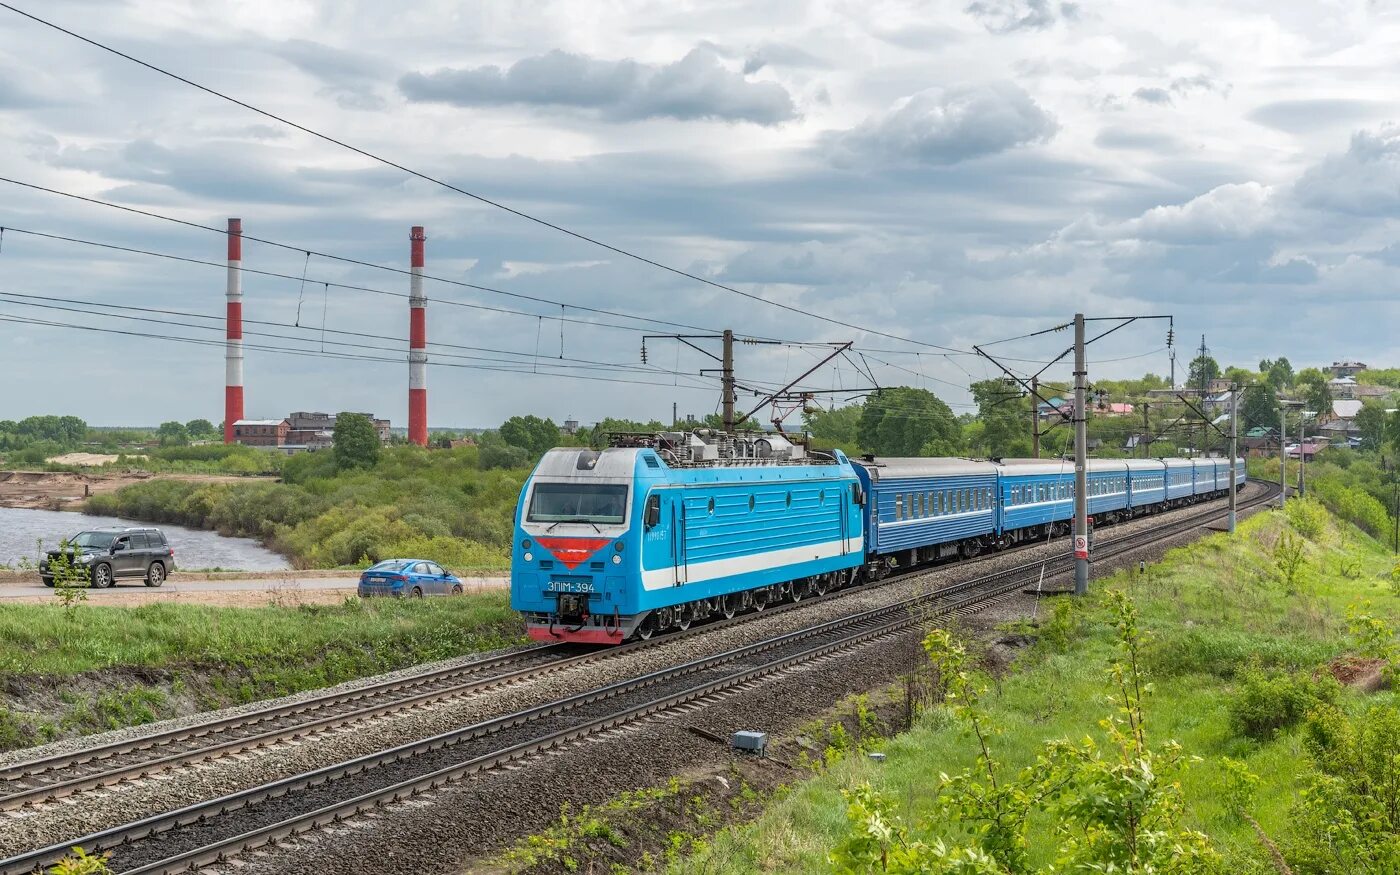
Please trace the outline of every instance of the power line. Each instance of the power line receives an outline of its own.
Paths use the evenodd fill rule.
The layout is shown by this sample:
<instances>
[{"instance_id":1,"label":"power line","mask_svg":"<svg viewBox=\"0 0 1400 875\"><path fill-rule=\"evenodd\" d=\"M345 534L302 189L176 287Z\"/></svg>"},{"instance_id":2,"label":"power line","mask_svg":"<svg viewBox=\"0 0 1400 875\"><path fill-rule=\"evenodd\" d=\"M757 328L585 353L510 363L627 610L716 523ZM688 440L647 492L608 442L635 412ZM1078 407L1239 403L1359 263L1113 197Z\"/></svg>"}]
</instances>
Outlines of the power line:
<instances>
[{"instance_id":1,"label":"power line","mask_svg":"<svg viewBox=\"0 0 1400 875\"><path fill-rule=\"evenodd\" d=\"M50 295L30 295L12 292L0 292L1 297L17 299L14 303L24 303L28 301L51 301L109 309L177 316L223 322L224 317L186 311L58 297ZM388 340L408 343L406 338L297 324L244 318L244 324L249 324L288 328L381 340ZM532 359L541 357L533 353L437 341L429 341L428 346L494 353ZM631 363L605 362L585 359L567 358L563 361L623 370L632 370L637 367ZM668 375L689 376L688 372L675 372L656 366L647 366L649 371ZM312 338L288 338L309 342ZM544 357L552 361L557 360L552 357ZM38 303L29 306L43 306ZM210 330L220 330L217 326Z\"/></svg>"},{"instance_id":2,"label":"power line","mask_svg":"<svg viewBox=\"0 0 1400 875\"><path fill-rule=\"evenodd\" d=\"M149 333L38 319L0 312L0 321L40 326L136 337L146 341L154 340L223 348L226 341L165 335L153 335ZM404 360L346 353L325 352L264 345L245 345L245 348L277 354L319 358L386 363L401 365ZM675 389L674 384L637 380L627 380L609 377L562 373L540 373L539 376L627 384L658 386ZM532 375L532 370L440 361L437 366L511 374Z\"/></svg>"},{"instance_id":3,"label":"power line","mask_svg":"<svg viewBox=\"0 0 1400 875\"><path fill-rule=\"evenodd\" d=\"M692 330L713 331L708 328L580 305L494 288L424 273L424 279L483 292L565 308ZM227 236L228 230L145 210L1 176L2 182L88 203ZM410 270L323 252L247 234L240 234L241 239L330 260L407 276L413 275ZM200 260L55 235L9 228L22 233L159 257L202 264L210 264ZM293 279L297 277L242 268L245 272ZM499 309L442 299L446 303L485 309ZM639 326L608 326L636 331L655 330ZM360 287L337 285L341 287L390 294L399 294ZM550 316L543 317L565 321L579 321L583 324L603 324ZM502 309L498 312L518 312L531 316L542 315Z\"/></svg>"},{"instance_id":4,"label":"power line","mask_svg":"<svg viewBox=\"0 0 1400 875\"><path fill-rule=\"evenodd\" d=\"M33 300L12 300L16 298L36 299L38 297L0 291L0 299L23 306L134 321L157 325L166 325L200 330L221 331L223 327L216 325L207 325L156 318L151 316L134 316L117 313L99 313L74 307L67 307L51 303L37 303ZM539 363L540 367L564 370L582 370L590 367L611 370L631 370L628 366L599 362L575 364L560 364L550 359ZM435 358L439 364L452 364L440 360L444 358L524 366L526 362L490 357L437 352ZM380 352L400 352L398 348L372 345L360 342L322 341L323 344ZM299 343L315 343L315 338L256 331L245 331L245 335L293 341ZM179 313L179 311L156 311L149 308L132 308L89 302L79 302L114 309L131 309L147 312ZM385 339L356 332L342 332L326 328L327 333L349 334L377 339ZM244 346L249 349L261 349L275 351L286 351L287 347ZM690 383L685 388L707 389L711 387ZM207 320L217 318L196 314L183 314ZM258 322L264 324L296 327L283 323ZM70 299L52 298L47 300L74 301ZM384 361L400 360L379 358ZM316 332L321 329L307 328Z\"/></svg>"},{"instance_id":5,"label":"power line","mask_svg":"<svg viewBox=\"0 0 1400 875\"><path fill-rule=\"evenodd\" d=\"M528 213L409 167L236 98L22 10L8 3L0 2L0 6L35 22L171 79L379 163L531 222L633 260L688 279L765 304L829 323L895 340L950 352L966 352L888 333L846 322L805 309L765 298L661 262Z\"/></svg>"}]
</instances>

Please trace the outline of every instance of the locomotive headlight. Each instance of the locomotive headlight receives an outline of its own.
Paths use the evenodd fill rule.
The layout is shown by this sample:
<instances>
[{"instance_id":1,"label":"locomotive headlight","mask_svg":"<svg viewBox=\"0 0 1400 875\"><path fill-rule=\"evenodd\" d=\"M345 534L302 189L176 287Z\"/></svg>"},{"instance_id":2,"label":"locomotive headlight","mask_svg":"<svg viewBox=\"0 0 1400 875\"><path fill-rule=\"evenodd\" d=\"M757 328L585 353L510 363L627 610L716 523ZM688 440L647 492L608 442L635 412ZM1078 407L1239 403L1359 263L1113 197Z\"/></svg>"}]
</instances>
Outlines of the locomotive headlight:
<instances>
[{"instance_id":1,"label":"locomotive headlight","mask_svg":"<svg viewBox=\"0 0 1400 875\"><path fill-rule=\"evenodd\" d=\"M533 555L529 552L525 552L523 557L526 562L530 562L533 561Z\"/></svg>"},{"instance_id":2,"label":"locomotive headlight","mask_svg":"<svg viewBox=\"0 0 1400 875\"><path fill-rule=\"evenodd\" d=\"M612 563L616 565L621 564L621 555L615 552L612 557Z\"/></svg>"},{"instance_id":3,"label":"locomotive headlight","mask_svg":"<svg viewBox=\"0 0 1400 875\"><path fill-rule=\"evenodd\" d=\"M526 550L530 550L532 546L532 542L528 539L524 539L521 544L522 549Z\"/></svg>"}]
</instances>

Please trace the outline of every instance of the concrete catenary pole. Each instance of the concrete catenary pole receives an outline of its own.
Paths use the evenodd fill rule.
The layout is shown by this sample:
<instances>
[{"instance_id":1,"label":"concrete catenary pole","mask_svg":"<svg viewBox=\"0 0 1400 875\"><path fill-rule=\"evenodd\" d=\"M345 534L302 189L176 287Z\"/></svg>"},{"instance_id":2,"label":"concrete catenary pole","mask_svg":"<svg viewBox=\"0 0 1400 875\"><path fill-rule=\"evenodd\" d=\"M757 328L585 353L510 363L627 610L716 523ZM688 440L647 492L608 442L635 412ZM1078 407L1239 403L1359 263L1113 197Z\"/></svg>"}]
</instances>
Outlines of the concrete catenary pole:
<instances>
[{"instance_id":1,"label":"concrete catenary pole","mask_svg":"<svg viewBox=\"0 0 1400 875\"><path fill-rule=\"evenodd\" d=\"M234 443L234 424L244 418L243 335L242 326L241 253L241 218L228 218L227 223L226 341L226 379L224 429L224 443L229 444Z\"/></svg>"},{"instance_id":2,"label":"concrete catenary pole","mask_svg":"<svg viewBox=\"0 0 1400 875\"><path fill-rule=\"evenodd\" d=\"M1236 530L1237 518L1237 492L1236 488L1238 445L1238 401L1239 389L1238 385L1231 385L1230 432L1229 452L1230 456L1228 531L1233 534Z\"/></svg>"},{"instance_id":3,"label":"concrete catenary pole","mask_svg":"<svg viewBox=\"0 0 1400 875\"><path fill-rule=\"evenodd\" d=\"M1287 479L1286 474L1286 453L1285 449L1286 431L1286 422L1287 402L1280 401L1280 427L1279 432L1280 454L1280 508L1286 504Z\"/></svg>"},{"instance_id":4,"label":"concrete catenary pole","mask_svg":"<svg viewBox=\"0 0 1400 875\"><path fill-rule=\"evenodd\" d=\"M1089 559L1087 509L1087 432L1085 322L1083 314L1076 314L1074 318L1075 382L1074 426L1075 430L1075 483L1073 552L1075 561L1075 594L1087 595L1090 564Z\"/></svg>"},{"instance_id":5,"label":"concrete catenary pole","mask_svg":"<svg viewBox=\"0 0 1400 875\"><path fill-rule=\"evenodd\" d=\"M1305 427L1306 411L1300 408L1299 413L1300 417L1299 426L1299 465L1297 494L1301 499L1305 494L1305 463L1306 459L1303 447L1305 440Z\"/></svg>"},{"instance_id":6,"label":"concrete catenary pole","mask_svg":"<svg viewBox=\"0 0 1400 875\"><path fill-rule=\"evenodd\" d=\"M411 230L410 324L408 441L425 447L428 441L427 422L427 405L426 298L423 291L424 250L426 237L422 226L413 226Z\"/></svg>"},{"instance_id":7,"label":"concrete catenary pole","mask_svg":"<svg viewBox=\"0 0 1400 875\"><path fill-rule=\"evenodd\" d=\"M1032 376L1031 381L1031 396L1030 401L1032 424L1032 458L1040 459L1040 445L1041 441L1040 426L1040 417L1038 391L1039 387L1038 377Z\"/></svg>"}]
</instances>

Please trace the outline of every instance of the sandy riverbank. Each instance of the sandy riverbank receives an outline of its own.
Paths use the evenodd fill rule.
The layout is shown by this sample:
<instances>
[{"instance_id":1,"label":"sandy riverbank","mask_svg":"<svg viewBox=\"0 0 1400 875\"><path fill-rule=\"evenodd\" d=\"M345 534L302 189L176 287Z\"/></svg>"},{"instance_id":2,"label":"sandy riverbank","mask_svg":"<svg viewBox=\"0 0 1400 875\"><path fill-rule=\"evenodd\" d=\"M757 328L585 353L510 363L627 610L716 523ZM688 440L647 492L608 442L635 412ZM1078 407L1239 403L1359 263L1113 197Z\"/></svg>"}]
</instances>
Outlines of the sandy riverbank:
<instances>
[{"instance_id":1,"label":"sandy riverbank","mask_svg":"<svg viewBox=\"0 0 1400 875\"><path fill-rule=\"evenodd\" d=\"M94 494L114 491L128 485L157 478L212 483L276 479L269 477L246 477L227 475L178 474L157 474L133 470L116 472L88 473L17 471L0 471L0 507L53 510L77 510L86 498Z\"/></svg>"}]
</instances>

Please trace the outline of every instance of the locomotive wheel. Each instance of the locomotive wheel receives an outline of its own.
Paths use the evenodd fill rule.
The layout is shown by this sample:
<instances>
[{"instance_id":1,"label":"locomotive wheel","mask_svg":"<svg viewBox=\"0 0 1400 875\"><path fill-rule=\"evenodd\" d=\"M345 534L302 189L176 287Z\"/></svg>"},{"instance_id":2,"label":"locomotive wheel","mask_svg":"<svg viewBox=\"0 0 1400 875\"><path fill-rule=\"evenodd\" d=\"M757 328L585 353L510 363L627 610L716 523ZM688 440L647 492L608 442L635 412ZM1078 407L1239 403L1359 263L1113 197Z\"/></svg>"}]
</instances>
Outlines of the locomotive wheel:
<instances>
[{"instance_id":1,"label":"locomotive wheel","mask_svg":"<svg viewBox=\"0 0 1400 875\"><path fill-rule=\"evenodd\" d=\"M766 595L759 595L755 594L753 601L753 608L755 612L761 612L766 608L767 604Z\"/></svg>"},{"instance_id":2,"label":"locomotive wheel","mask_svg":"<svg viewBox=\"0 0 1400 875\"><path fill-rule=\"evenodd\" d=\"M653 635L655 631L655 627L652 616L648 616L637 628L634 634L640 640L649 640Z\"/></svg>"},{"instance_id":3,"label":"locomotive wheel","mask_svg":"<svg viewBox=\"0 0 1400 875\"><path fill-rule=\"evenodd\" d=\"M793 603L800 602L803 597L805 584L797 584L795 583L790 586L790 598Z\"/></svg>"},{"instance_id":4,"label":"locomotive wheel","mask_svg":"<svg viewBox=\"0 0 1400 875\"><path fill-rule=\"evenodd\" d=\"M733 618L736 612L732 596L726 596L721 597L719 610L723 618L727 620Z\"/></svg>"},{"instance_id":5,"label":"locomotive wheel","mask_svg":"<svg viewBox=\"0 0 1400 875\"><path fill-rule=\"evenodd\" d=\"M685 631L689 629L692 621L690 617L686 615L686 617L678 619L676 623L676 628L680 631Z\"/></svg>"},{"instance_id":6,"label":"locomotive wheel","mask_svg":"<svg viewBox=\"0 0 1400 875\"><path fill-rule=\"evenodd\" d=\"M827 580L825 576L820 576L814 581L813 588L814 594L819 597L825 595L827 591Z\"/></svg>"}]
</instances>

